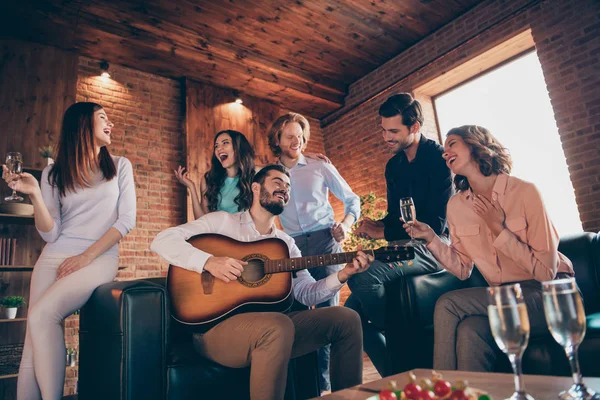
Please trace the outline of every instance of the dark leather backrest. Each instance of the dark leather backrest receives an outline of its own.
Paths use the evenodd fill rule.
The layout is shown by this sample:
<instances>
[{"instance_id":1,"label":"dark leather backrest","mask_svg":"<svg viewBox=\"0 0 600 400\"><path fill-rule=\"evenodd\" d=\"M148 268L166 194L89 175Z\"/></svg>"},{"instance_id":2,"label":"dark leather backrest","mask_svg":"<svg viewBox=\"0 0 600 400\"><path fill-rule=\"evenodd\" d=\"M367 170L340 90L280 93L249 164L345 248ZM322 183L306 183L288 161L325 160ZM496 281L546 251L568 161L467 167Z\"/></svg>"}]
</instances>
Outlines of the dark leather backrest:
<instances>
[{"instance_id":1,"label":"dark leather backrest","mask_svg":"<svg viewBox=\"0 0 600 400\"><path fill-rule=\"evenodd\" d=\"M569 258L573 264L576 280L584 298L585 308L588 315L593 313L600 312L600 238L598 234L588 232L561 237L559 247L559 251Z\"/></svg>"}]
</instances>

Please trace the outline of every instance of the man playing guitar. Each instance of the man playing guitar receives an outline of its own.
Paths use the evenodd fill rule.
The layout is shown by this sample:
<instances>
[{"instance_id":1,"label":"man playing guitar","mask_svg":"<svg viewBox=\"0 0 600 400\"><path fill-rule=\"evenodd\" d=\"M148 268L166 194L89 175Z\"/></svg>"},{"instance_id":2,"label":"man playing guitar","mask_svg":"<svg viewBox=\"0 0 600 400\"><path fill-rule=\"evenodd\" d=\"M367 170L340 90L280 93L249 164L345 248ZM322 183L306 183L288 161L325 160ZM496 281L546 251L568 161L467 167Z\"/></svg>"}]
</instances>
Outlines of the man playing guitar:
<instances>
[{"instance_id":1,"label":"man playing guitar","mask_svg":"<svg viewBox=\"0 0 600 400\"><path fill-rule=\"evenodd\" d=\"M331 307L289 313L269 312L252 312L233 315L202 334L194 334L194 348L202 355L220 364L230 367L239 368L251 365L250 394L252 400L283 399L286 384L287 366L289 359L309 353L327 344L331 344L331 374L332 390L339 390L362 383L362 362L363 356L361 324L357 312L343 307ZM250 210L234 214L223 212L209 213L194 221L161 232L152 243L151 248L169 263L188 270L200 273L207 271L215 278L225 282L235 282L241 275L247 262L229 257L216 257L194 247L186 241L197 234L219 234L244 242L250 242L268 238L279 238L287 244L290 257L301 257L300 251L291 237L276 228L273 218L281 213L289 200L290 178L284 167L277 165L269 165L260 170L254 178L252 185L253 200ZM368 269L374 257L359 251L356 257L341 270L317 282L305 269L297 271L293 279L293 292L297 301L310 307L333 297L352 275L363 272Z\"/></svg>"}]
</instances>

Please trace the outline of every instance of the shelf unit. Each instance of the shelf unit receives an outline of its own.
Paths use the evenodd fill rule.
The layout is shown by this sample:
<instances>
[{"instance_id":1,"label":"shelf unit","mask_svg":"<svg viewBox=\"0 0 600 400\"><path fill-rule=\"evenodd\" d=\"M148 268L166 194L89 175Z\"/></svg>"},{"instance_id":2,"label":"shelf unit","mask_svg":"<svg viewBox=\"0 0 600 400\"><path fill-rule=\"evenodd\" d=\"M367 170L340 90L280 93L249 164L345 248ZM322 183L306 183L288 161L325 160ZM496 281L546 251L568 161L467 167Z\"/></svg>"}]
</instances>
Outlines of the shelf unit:
<instances>
[{"instance_id":1,"label":"shelf unit","mask_svg":"<svg viewBox=\"0 0 600 400\"><path fill-rule=\"evenodd\" d=\"M32 263L33 259L16 259L17 265L0 265L0 287L2 287L2 278L4 278L4 283L12 283L17 286L22 285L25 280L30 280L24 274L30 274L33 270L34 265L25 265L25 263ZM24 332L27 319L26 317L11 319L5 319L4 315L0 314L0 336L7 335L14 338L21 337ZM34 219L33 215L18 215L14 214L0 213L0 225L4 225L4 229L11 225L18 230L30 230L34 224ZM12 373L13 374L0 375L0 386L4 387L0 392L4 393L7 387L14 387L18 374ZM40 181L43 168L23 168L24 172L30 173ZM18 248L22 251L28 252L32 244L27 238ZM24 195L26 204L30 202L27 195ZM10 340L7 342L2 341L3 344L8 343L17 343ZM26 310L21 310L18 312L26 315ZM11 228L7 228L13 232L15 231ZM26 297L25 293L19 293ZM28 235L35 235L35 232Z\"/></svg>"},{"instance_id":2,"label":"shelf unit","mask_svg":"<svg viewBox=\"0 0 600 400\"><path fill-rule=\"evenodd\" d=\"M11 224L30 225L34 224L34 215L30 215L4 214L0 213L0 223L7 224Z\"/></svg>"},{"instance_id":3,"label":"shelf unit","mask_svg":"<svg viewBox=\"0 0 600 400\"><path fill-rule=\"evenodd\" d=\"M26 318L16 318L12 319L0 319L0 323L3 322L7 323L16 322L20 322L25 321L28 319Z\"/></svg>"},{"instance_id":4,"label":"shelf unit","mask_svg":"<svg viewBox=\"0 0 600 400\"><path fill-rule=\"evenodd\" d=\"M0 272L26 272L33 271L34 266L32 265L0 265Z\"/></svg>"}]
</instances>

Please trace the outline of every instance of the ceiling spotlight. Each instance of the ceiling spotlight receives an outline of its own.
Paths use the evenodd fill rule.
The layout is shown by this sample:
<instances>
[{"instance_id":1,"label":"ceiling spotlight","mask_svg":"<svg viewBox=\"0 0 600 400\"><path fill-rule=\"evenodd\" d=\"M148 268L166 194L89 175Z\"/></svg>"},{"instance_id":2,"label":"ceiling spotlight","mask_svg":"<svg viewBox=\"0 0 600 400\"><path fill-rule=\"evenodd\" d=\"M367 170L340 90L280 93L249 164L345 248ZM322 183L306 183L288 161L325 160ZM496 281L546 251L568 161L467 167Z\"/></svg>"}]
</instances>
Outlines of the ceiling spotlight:
<instances>
[{"instance_id":1,"label":"ceiling spotlight","mask_svg":"<svg viewBox=\"0 0 600 400\"><path fill-rule=\"evenodd\" d=\"M243 101L241 97L239 92L237 91L233 91L233 94L235 98L235 103L238 104L243 104Z\"/></svg>"},{"instance_id":2,"label":"ceiling spotlight","mask_svg":"<svg viewBox=\"0 0 600 400\"><path fill-rule=\"evenodd\" d=\"M101 76L105 78L110 78L110 74L108 71L109 67L109 63L105 61L101 61L100 64Z\"/></svg>"}]
</instances>

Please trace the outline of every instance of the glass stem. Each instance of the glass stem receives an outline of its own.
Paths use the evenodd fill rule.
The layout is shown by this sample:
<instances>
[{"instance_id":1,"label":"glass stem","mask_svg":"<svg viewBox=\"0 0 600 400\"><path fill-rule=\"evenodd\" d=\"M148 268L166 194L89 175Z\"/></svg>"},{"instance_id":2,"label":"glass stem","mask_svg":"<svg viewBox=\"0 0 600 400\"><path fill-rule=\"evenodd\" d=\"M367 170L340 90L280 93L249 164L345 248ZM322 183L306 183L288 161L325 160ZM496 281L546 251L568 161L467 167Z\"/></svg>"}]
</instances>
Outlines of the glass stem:
<instances>
[{"instance_id":1,"label":"glass stem","mask_svg":"<svg viewBox=\"0 0 600 400\"><path fill-rule=\"evenodd\" d=\"M521 375L522 374L521 367L521 359L520 355L514 354L509 354L509 359L511 363L513 370L514 374L514 378L515 390L517 393L524 394L525 390Z\"/></svg>"},{"instance_id":2,"label":"glass stem","mask_svg":"<svg viewBox=\"0 0 600 400\"><path fill-rule=\"evenodd\" d=\"M565 348L570 365L572 373L574 383L580 385L583 383L578 361L578 346L568 346Z\"/></svg>"}]
</instances>

